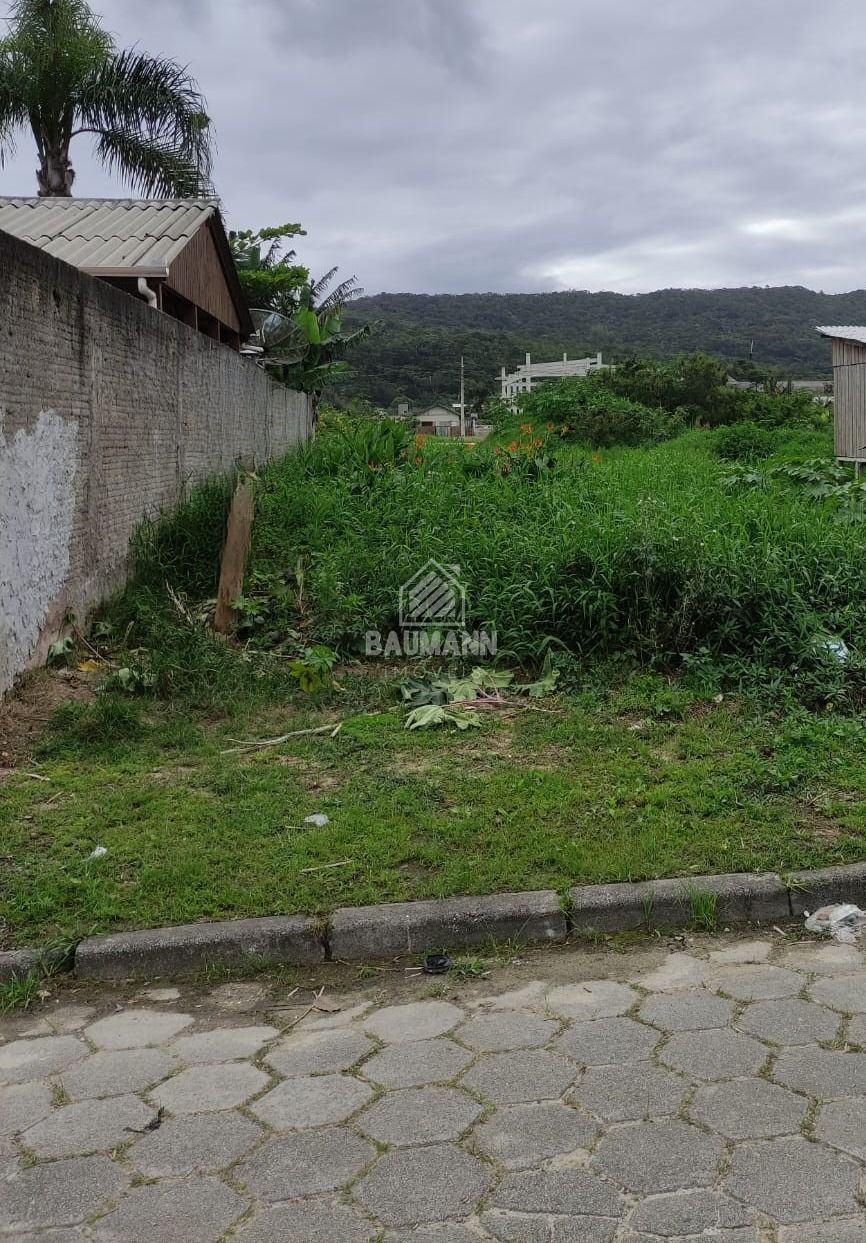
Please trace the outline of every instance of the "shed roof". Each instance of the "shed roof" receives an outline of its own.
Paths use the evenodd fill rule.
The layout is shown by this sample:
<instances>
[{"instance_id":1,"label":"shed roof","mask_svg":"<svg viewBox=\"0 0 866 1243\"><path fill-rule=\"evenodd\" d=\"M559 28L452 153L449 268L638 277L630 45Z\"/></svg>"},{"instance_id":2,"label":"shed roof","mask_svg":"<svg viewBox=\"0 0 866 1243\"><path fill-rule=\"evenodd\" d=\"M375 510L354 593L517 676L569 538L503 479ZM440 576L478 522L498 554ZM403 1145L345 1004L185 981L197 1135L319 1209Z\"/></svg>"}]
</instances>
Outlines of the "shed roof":
<instances>
[{"instance_id":1,"label":"shed roof","mask_svg":"<svg viewBox=\"0 0 866 1243\"><path fill-rule=\"evenodd\" d=\"M859 344L866 345L866 326L840 325L830 326L818 326L816 330L823 336L834 339L851 341Z\"/></svg>"},{"instance_id":2,"label":"shed roof","mask_svg":"<svg viewBox=\"0 0 866 1243\"><path fill-rule=\"evenodd\" d=\"M155 200L44 198L0 198L0 228L93 275L165 276L169 266L206 220L218 215L217 203L207 200Z\"/></svg>"}]
</instances>

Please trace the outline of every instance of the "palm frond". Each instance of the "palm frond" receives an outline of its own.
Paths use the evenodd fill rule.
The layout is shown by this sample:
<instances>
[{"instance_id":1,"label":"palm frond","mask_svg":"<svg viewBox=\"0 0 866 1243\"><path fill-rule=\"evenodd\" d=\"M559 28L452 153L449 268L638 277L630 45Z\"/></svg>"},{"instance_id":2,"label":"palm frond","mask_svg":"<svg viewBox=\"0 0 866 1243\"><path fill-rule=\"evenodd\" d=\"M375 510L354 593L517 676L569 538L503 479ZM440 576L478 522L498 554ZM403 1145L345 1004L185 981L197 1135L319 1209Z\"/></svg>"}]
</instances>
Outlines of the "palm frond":
<instances>
[{"instance_id":1,"label":"palm frond","mask_svg":"<svg viewBox=\"0 0 866 1243\"><path fill-rule=\"evenodd\" d=\"M195 186L185 193L206 193L210 188L213 146L204 99L186 68L164 58L155 58L130 50L112 56L83 84L76 101L76 109L82 128L113 135L110 143L115 145L118 134L124 138L140 135L141 148L169 155L183 171L182 183ZM179 195L181 189L166 182L166 192ZM195 183L190 183L187 172L190 167L196 170Z\"/></svg>"},{"instance_id":2,"label":"palm frond","mask_svg":"<svg viewBox=\"0 0 866 1243\"><path fill-rule=\"evenodd\" d=\"M311 283L309 292L310 300L312 305L317 305L318 299L339 269L335 266L316 281Z\"/></svg>"},{"instance_id":3,"label":"palm frond","mask_svg":"<svg viewBox=\"0 0 866 1243\"><path fill-rule=\"evenodd\" d=\"M27 124L28 116L26 102L26 83L21 74L21 67L11 52L7 52L0 42L0 168L14 154L16 132Z\"/></svg>"},{"instance_id":4,"label":"palm frond","mask_svg":"<svg viewBox=\"0 0 866 1243\"><path fill-rule=\"evenodd\" d=\"M119 129L105 129L98 136L96 147L97 155L110 171L114 171L128 182L133 190L147 197L195 197L201 193L200 171L196 162L172 145L149 140L137 133Z\"/></svg>"}]
</instances>

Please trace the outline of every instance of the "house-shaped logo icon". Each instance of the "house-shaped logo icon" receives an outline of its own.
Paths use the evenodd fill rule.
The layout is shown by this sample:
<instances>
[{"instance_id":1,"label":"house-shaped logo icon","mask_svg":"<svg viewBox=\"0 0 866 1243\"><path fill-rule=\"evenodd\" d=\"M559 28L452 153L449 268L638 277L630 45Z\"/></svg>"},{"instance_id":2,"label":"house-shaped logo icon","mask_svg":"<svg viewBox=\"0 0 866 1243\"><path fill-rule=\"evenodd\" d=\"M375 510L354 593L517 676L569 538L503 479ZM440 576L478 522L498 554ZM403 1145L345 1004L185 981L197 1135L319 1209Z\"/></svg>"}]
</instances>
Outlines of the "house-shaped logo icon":
<instances>
[{"instance_id":1,"label":"house-shaped logo icon","mask_svg":"<svg viewBox=\"0 0 866 1243\"><path fill-rule=\"evenodd\" d=\"M465 629L466 601L466 591L459 577L460 565L443 565L431 558L426 564L401 586L399 593L399 624L403 629L444 627Z\"/></svg>"}]
</instances>

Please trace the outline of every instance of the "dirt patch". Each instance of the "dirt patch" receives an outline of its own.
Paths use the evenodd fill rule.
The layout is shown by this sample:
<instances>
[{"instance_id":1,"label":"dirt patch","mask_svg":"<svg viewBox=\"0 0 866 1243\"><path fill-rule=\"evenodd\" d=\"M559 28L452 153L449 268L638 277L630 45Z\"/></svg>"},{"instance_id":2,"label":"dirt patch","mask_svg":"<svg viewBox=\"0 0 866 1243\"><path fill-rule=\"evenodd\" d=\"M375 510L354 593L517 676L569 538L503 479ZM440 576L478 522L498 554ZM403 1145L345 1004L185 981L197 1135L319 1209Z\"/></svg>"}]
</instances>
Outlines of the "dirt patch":
<instances>
[{"instance_id":1,"label":"dirt patch","mask_svg":"<svg viewBox=\"0 0 866 1243\"><path fill-rule=\"evenodd\" d=\"M59 706L68 702L92 702L101 675L71 670L39 669L25 676L11 695L0 703L0 779L9 770L15 769L31 757L34 744Z\"/></svg>"}]
</instances>

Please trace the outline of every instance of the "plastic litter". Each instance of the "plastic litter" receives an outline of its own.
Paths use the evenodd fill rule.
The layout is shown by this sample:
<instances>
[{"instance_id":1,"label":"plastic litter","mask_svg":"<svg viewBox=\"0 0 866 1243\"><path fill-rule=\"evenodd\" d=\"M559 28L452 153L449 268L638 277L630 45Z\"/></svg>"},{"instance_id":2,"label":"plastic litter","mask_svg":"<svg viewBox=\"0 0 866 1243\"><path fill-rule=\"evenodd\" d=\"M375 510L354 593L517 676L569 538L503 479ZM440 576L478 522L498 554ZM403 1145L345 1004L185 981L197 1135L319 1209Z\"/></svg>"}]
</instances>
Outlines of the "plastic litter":
<instances>
[{"instance_id":1,"label":"plastic litter","mask_svg":"<svg viewBox=\"0 0 866 1243\"><path fill-rule=\"evenodd\" d=\"M850 656L850 650L843 639L835 636L828 636L818 639L817 646L835 659L840 664L846 663Z\"/></svg>"},{"instance_id":2,"label":"plastic litter","mask_svg":"<svg viewBox=\"0 0 866 1243\"><path fill-rule=\"evenodd\" d=\"M846 903L829 904L806 917L805 926L807 930L828 935L838 942L845 944L857 943L866 925L866 913L854 904Z\"/></svg>"},{"instance_id":3,"label":"plastic litter","mask_svg":"<svg viewBox=\"0 0 866 1243\"><path fill-rule=\"evenodd\" d=\"M429 954L424 959L422 969L425 974L438 975L447 973L452 968L452 963L449 957L444 954Z\"/></svg>"},{"instance_id":4,"label":"plastic litter","mask_svg":"<svg viewBox=\"0 0 866 1243\"><path fill-rule=\"evenodd\" d=\"M106 847L98 845L93 850L88 857L90 859L98 859L107 855L108 851Z\"/></svg>"},{"instance_id":5,"label":"plastic litter","mask_svg":"<svg viewBox=\"0 0 866 1243\"><path fill-rule=\"evenodd\" d=\"M329 817L323 813L315 813L304 818L303 823L316 826L317 827L324 827L330 822Z\"/></svg>"}]
</instances>

